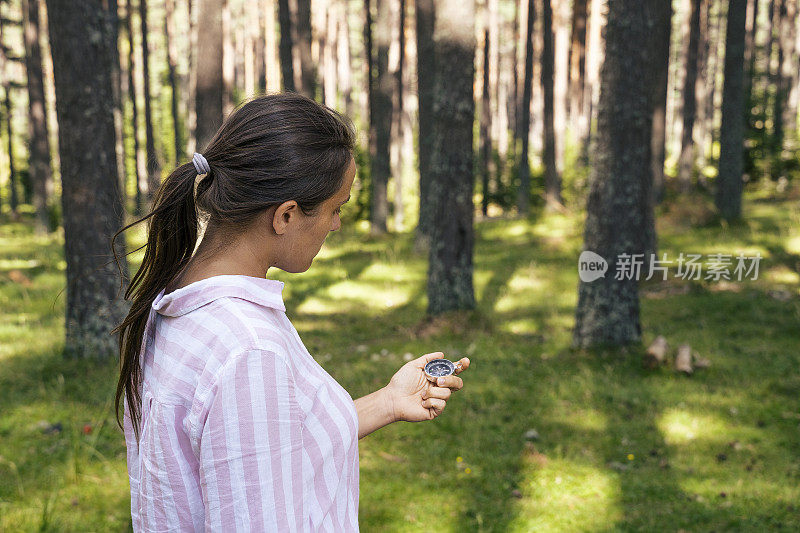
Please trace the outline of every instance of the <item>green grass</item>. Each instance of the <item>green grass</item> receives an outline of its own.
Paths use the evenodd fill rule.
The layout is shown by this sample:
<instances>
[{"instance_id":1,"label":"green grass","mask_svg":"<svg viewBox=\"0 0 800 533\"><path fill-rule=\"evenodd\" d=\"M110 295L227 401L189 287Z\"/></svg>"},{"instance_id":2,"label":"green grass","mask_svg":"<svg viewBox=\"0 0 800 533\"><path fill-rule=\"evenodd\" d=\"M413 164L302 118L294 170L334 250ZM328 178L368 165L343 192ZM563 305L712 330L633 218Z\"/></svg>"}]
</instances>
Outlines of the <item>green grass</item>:
<instances>
[{"instance_id":1,"label":"green grass","mask_svg":"<svg viewBox=\"0 0 800 533\"><path fill-rule=\"evenodd\" d=\"M430 423L393 423L360 441L360 522L362 531L800 531L800 296L800 211L797 200L772 201L763 194L747 193L744 224L727 227L711 221L692 228L676 206L660 207L659 244L661 253L762 253L759 279L725 283L669 281L642 283L644 344L663 333L673 346L686 341L713 365L686 378L667 367L646 371L641 365L642 347L598 352L570 349L583 214L536 215L526 220L494 220L477 223L475 266L476 311L424 324L426 257L414 253L411 234L370 239L359 226L333 233L307 274L269 273L284 281L288 313L311 353L356 398L384 385L409 354L441 350L454 359L468 354L473 365L464 375L465 389L453 395L443 415ZM116 365L62 360L65 266L61 250L64 236L34 237L26 224L6 223L0 229L0 531L126 531L130 518L124 441L112 415ZM142 232L129 232L131 249L143 240ZM525 431L535 428L541 436L526 442ZM43 426L61 424L61 432L45 433ZM32 282L20 285L16 271Z\"/></svg>"}]
</instances>

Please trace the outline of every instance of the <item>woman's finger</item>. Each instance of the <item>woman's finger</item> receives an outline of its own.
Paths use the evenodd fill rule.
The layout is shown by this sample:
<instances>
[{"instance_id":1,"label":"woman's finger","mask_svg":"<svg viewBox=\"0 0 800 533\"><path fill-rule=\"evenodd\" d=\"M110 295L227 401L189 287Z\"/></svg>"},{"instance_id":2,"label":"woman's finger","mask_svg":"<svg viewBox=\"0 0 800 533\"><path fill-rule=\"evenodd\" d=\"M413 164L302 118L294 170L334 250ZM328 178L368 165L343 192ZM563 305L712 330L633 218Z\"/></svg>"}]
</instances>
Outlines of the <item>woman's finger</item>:
<instances>
[{"instance_id":1,"label":"woman's finger","mask_svg":"<svg viewBox=\"0 0 800 533\"><path fill-rule=\"evenodd\" d=\"M431 386L427 390L423 391L423 398L437 398L445 400L449 399L452 392L451 389L444 387L440 387Z\"/></svg>"},{"instance_id":2,"label":"woman's finger","mask_svg":"<svg viewBox=\"0 0 800 533\"><path fill-rule=\"evenodd\" d=\"M445 400L440 399L436 398L429 398L422 401L422 406L428 409L433 408L437 416L444 410L446 404Z\"/></svg>"},{"instance_id":3,"label":"woman's finger","mask_svg":"<svg viewBox=\"0 0 800 533\"><path fill-rule=\"evenodd\" d=\"M463 381L461 378L454 375L448 375L450 376L439 377L436 384L440 387L446 387L455 390L460 390L463 386Z\"/></svg>"},{"instance_id":4,"label":"woman's finger","mask_svg":"<svg viewBox=\"0 0 800 533\"><path fill-rule=\"evenodd\" d=\"M455 373L458 374L462 372L469 367L470 363L470 362L469 358L465 357L458 362L461 364L461 367L456 369Z\"/></svg>"}]
</instances>

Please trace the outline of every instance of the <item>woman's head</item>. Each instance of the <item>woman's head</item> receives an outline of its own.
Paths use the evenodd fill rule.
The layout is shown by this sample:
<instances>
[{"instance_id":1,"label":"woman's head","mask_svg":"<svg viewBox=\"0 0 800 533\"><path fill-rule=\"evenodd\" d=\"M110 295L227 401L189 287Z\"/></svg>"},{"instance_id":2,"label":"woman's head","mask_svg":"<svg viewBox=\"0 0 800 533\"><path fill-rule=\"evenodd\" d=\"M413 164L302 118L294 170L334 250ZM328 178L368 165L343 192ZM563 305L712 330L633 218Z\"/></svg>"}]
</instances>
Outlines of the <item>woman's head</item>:
<instances>
[{"instance_id":1,"label":"woman's head","mask_svg":"<svg viewBox=\"0 0 800 533\"><path fill-rule=\"evenodd\" d=\"M328 232L338 228L338 207L348 196L355 172L353 157L355 132L351 121L328 107L298 93L277 93L256 97L239 106L225 121L202 153L211 171L201 178L191 160L177 167L163 182L155 194L151 212L119 230L112 240L112 251L118 234L148 219L148 236L144 258L125 293L126 300L135 294L128 316L113 332L119 332L121 374L117 389L116 404L118 423L120 398L124 390L138 439L140 366L139 353L151 304L158 292L173 280L191 258L197 244L199 217L204 218L207 225L203 239L212 241L208 253L244 238L253 242L260 234L283 247L280 254L264 252L271 265L291 272L306 271Z\"/></svg>"}]
</instances>

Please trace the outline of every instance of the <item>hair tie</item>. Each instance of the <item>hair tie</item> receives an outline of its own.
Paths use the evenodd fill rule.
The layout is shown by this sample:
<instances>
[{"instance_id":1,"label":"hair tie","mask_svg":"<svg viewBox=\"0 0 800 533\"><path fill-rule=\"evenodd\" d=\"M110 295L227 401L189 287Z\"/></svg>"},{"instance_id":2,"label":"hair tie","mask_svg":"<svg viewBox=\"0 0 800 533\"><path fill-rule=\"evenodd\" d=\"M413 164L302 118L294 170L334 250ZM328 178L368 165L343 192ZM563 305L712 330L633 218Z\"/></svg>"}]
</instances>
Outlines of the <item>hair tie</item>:
<instances>
[{"instance_id":1,"label":"hair tie","mask_svg":"<svg viewBox=\"0 0 800 533\"><path fill-rule=\"evenodd\" d=\"M203 155L195 152L193 156L192 161L197 171L198 175L208 174L210 171L210 167L207 161Z\"/></svg>"}]
</instances>

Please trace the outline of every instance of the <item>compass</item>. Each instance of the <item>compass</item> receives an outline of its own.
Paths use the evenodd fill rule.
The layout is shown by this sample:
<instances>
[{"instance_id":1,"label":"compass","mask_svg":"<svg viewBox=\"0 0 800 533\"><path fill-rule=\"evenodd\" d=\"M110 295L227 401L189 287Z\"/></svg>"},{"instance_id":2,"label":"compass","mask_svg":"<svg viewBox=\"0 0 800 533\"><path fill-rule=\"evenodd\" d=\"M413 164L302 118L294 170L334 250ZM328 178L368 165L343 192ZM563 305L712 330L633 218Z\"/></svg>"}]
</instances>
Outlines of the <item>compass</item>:
<instances>
[{"instance_id":1,"label":"compass","mask_svg":"<svg viewBox=\"0 0 800 533\"><path fill-rule=\"evenodd\" d=\"M437 378L450 375L461 369L461 362L454 363L447 359L434 359L427 363L424 368L424 372L429 380L436 383Z\"/></svg>"}]
</instances>

